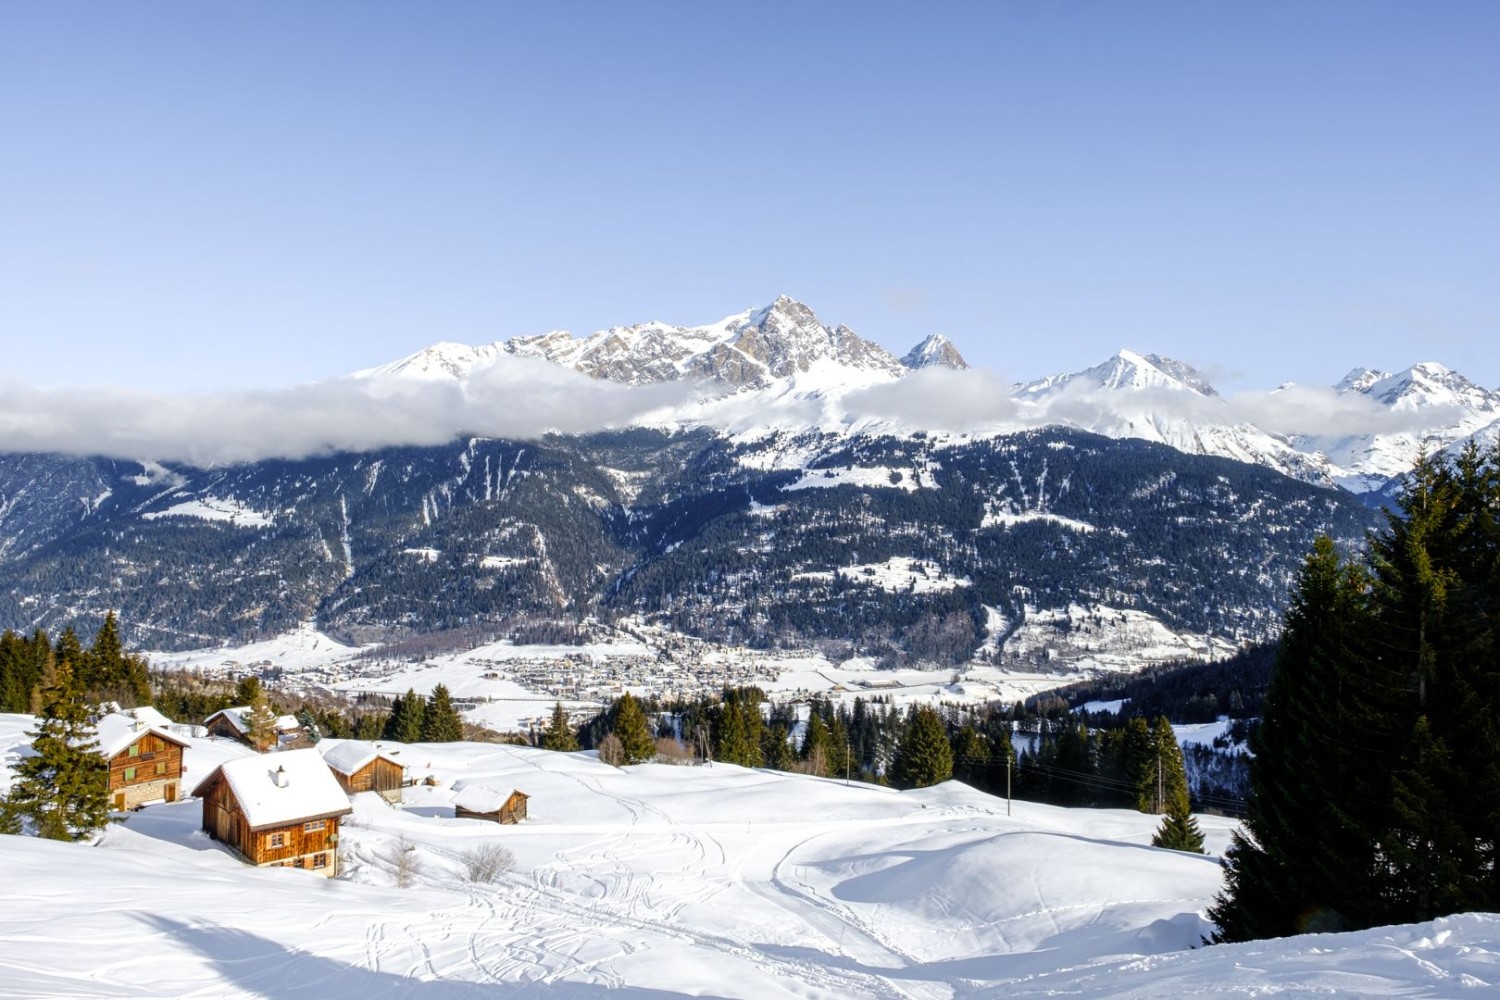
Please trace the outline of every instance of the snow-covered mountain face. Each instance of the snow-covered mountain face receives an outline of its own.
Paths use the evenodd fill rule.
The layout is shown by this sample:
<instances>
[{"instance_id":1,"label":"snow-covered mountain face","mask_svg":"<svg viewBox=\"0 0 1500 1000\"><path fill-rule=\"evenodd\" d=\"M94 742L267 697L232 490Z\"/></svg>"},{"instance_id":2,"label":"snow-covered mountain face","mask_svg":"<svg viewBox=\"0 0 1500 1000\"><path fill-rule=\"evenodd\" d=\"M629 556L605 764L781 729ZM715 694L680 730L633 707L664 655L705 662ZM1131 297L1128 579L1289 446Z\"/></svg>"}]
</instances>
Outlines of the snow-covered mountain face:
<instances>
[{"instance_id":1,"label":"snow-covered mountain face","mask_svg":"<svg viewBox=\"0 0 1500 1000\"><path fill-rule=\"evenodd\" d=\"M901 359L901 364L910 369L941 367L963 370L969 366L955 345L946 337L941 334L931 334Z\"/></svg>"},{"instance_id":2,"label":"snow-covered mountain face","mask_svg":"<svg viewBox=\"0 0 1500 1000\"><path fill-rule=\"evenodd\" d=\"M1303 435L1292 440L1300 450L1321 452L1329 461L1331 474L1339 484L1359 494L1378 489L1410 468L1415 458L1423 452L1455 448L1472 439L1485 446L1500 437L1500 391L1486 389L1437 362L1424 362L1394 374L1356 367L1335 388L1340 395L1359 395L1373 402L1392 417L1392 429L1345 435Z\"/></svg>"},{"instance_id":3,"label":"snow-covered mountain face","mask_svg":"<svg viewBox=\"0 0 1500 1000\"><path fill-rule=\"evenodd\" d=\"M612 328L581 338L559 331L472 347L442 342L391 364L356 372L352 378L399 386L446 381L461 385L511 359L548 362L597 379L629 386L692 382L706 391L689 401L652 408L635 423L658 428L713 427L749 441L767 433L821 432L850 435L954 431L988 437L1041 426L1065 425L1113 437L1157 442L1189 454L1222 457L1261 465L1306 482L1364 493L1380 490L1409 468L1418 452L1500 439L1500 391L1488 390L1433 362L1393 374L1358 368L1330 391L1284 386L1276 392L1318 393L1326 407L1343 398L1354 404L1333 434L1327 424L1288 426L1292 397L1261 396L1256 406L1221 396L1207 377L1189 364L1159 355L1123 350L1095 367L1001 387L951 382L953 378L981 380L986 373L958 374L969 367L954 343L940 334L930 335L900 359L842 325L826 325L805 305L786 297L699 327L655 322ZM987 401L950 420L951 403L964 399Z\"/></svg>"},{"instance_id":4,"label":"snow-covered mountain face","mask_svg":"<svg viewBox=\"0 0 1500 1000\"><path fill-rule=\"evenodd\" d=\"M1114 438L1134 438L1158 442L1189 454L1217 456L1262 465L1307 482L1330 484L1330 477L1322 456L1297 449L1289 441L1237 418L1206 377L1186 363L1153 354L1145 356L1124 349L1105 362L1081 372L1056 375L1011 387L1014 397L1027 408L1036 423L1063 422Z\"/></svg>"},{"instance_id":5,"label":"snow-covered mountain face","mask_svg":"<svg viewBox=\"0 0 1500 1000\"><path fill-rule=\"evenodd\" d=\"M656 322L606 329L580 339L562 330L470 348L440 343L399 361L354 373L353 378L464 379L506 355L544 359L599 379L635 386L684 379L698 379L724 389L761 389L821 367L852 376L875 374L896 379L908 368L887 350L861 338L845 325L827 326L805 305L784 295L765 308L747 310L703 326L685 327ZM944 338L931 337L912 352L932 358L924 363L963 367L963 360Z\"/></svg>"}]
</instances>

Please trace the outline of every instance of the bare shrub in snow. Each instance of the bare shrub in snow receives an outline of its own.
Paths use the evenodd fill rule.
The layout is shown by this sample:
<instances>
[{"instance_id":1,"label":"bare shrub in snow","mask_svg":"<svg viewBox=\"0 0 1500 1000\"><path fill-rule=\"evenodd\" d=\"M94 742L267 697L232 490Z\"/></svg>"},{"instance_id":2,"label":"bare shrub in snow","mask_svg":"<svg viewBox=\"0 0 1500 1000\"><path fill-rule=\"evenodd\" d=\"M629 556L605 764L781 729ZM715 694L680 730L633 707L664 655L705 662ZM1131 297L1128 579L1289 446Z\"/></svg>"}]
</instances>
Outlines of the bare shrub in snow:
<instances>
[{"instance_id":1,"label":"bare shrub in snow","mask_svg":"<svg viewBox=\"0 0 1500 1000\"><path fill-rule=\"evenodd\" d=\"M482 884L490 883L496 880L500 874L514 870L515 860L513 853L499 844L489 843L476 846L461 853L459 858L464 868L464 874L467 881Z\"/></svg>"},{"instance_id":2,"label":"bare shrub in snow","mask_svg":"<svg viewBox=\"0 0 1500 1000\"><path fill-rule=\"evenodd\" d=\"M613 733L608 733L600 742L598 748L598 759L607 764L618 767L624 764L624 750L622 741Z\"/></svg>"},{"instance_id":3,"label":"bare shrub in snow","mask_svg":"<svg viewBox=\"0 0 1500 1000\"><path fill-rule=\"evenodd\" d=\"M381 857L390 866L398 888L405 888L409 886L420 868L420 858L416 851L416 845L403 835Z\"/></svg>"},{"instance_id":4,"label":"bare shrub in snow","mask_svg":"<svg viewBox=\"0 0 1500 1000\"><path fill-rule=\"evenodd\" d=\"M656 739L656 759L660 762L676 765L685 765L693 763L695 758L691 750L679 740L669 737L664 737Z\"/></svg>"}]
</instances>

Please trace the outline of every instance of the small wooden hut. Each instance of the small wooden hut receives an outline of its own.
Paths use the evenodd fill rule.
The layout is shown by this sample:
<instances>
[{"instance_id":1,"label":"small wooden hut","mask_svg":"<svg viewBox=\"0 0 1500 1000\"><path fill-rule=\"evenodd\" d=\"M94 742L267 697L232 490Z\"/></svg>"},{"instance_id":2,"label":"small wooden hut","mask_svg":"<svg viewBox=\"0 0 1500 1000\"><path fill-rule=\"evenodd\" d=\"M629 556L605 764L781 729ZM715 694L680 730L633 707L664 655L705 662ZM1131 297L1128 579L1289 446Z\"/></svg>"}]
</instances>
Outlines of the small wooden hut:
<instances>
[{"instance_id":1,"label":"small wooden hut","mask_svg":"<svg viewBox=\"0 0 1500 1000\"><path fill-rule=\"evenodd\" d=\"M508 794L498 789L480 785L465 785L458 789L454 799L455 817L485 820L503 824L514 824L526 819L528 796L517 790L511 790Z\"/></svg>"},{"instance_id":2,"label":"small wooden hut","mask_svg":"<svg viewBox=\"0 0 1500 1000\"><path fill-rule=\"evenodd\" d=\"M209 736L233 739L259 752L264 752L272 748L285 749L299 748L308 745L304 729L294 716L284 715L277 717L274 724L274 737L270 736L258 743L252 739L248 720L251 710L251 706L239 706L221 710L209 716L204 723Z\"/></svg>"},{"instance_id":3,"label":"small wooden hut","mask_svg":"<svg viewBox=\"0 0 1500 1000\"><path fill-rule=\"evenodd\" d=\"M374 791L389 802L400 803L405 782L405 769L398 755L399 751L381 747L373 743L356 740L324 740L316 746L341 787L350 795L366 791Z\"/></svg>"}]
</instances>

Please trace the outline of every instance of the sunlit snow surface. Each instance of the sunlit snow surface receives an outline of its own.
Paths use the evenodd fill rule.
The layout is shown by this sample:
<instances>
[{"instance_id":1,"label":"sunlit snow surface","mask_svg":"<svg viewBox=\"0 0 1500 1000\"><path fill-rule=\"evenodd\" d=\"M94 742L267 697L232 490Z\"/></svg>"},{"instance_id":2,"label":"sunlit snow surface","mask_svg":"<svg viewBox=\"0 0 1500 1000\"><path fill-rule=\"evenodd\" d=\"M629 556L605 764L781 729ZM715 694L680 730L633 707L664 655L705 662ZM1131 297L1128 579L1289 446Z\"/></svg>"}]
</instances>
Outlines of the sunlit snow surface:
<instances>
[{"instance_id":1,"label":"sunlit snow surface","mask_svg":"<svg viewBox=\"0 0 1500 1000\"><path fill-rule=\"evenodd\" d=\"M197 802L149 807L108 830L96 847L0 836L0 995L20 997L478 997L883 997L1056 996L1093 997L1387 995L1438 997L1491 995L1500 917L1465 916L1418 927L1187 951L1207 928L1198 916L1219 885L1216 861L1149 848L1154 818L1124 811L1069 810L1018 802L1008 818L1004 802L955 784L909 793L734 767L604 766L587 754L555 754L527 748L455 744L402 749L414 776L437 782L410 790L401 810L362 795L342 835L347 874L332 882L305 872L244 868L200 832ZM531 818L515 828L452 818L452 786L460 779L528 793ZM462 855L483 843L507 847L517 864L494 884L474 885L462 876ZM30 720L0 715L0 756L8 761ZM410 887L397 889L393 856L401 843L411 844L417 868ZM194 739L194 770L240 749ZM1202 817L1213 851L1227 844L1229 821Z\"/></svg>"}]
</instances>

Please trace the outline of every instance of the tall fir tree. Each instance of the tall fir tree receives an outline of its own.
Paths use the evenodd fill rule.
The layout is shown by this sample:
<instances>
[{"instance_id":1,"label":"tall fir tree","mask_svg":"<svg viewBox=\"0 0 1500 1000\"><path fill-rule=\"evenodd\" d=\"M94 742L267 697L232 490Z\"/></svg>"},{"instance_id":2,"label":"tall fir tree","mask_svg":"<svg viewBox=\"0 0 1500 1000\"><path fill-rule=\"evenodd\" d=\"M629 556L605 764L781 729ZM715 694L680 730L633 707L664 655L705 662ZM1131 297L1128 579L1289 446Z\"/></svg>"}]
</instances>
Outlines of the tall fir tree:
<instances>
[{"instance_id":1,"label":"tall fir tree","mask_svg":"<svg viewBox=\"0 0 1500 1000\"><path fill-rule=\"evenodd\" d=\"M109 819L108 766L99 751L87 704L79 690L71 662L63 659L56 667L56 682L46 693L46 700L33 732L32 755L20 761L15 768L17 779L10 793L11 805L17 813L30 819L37 835L51 839L76 841L86 839L105 826Z\"/></svg>"},{"instance_id":2,"label":"tall fir tree","mask_svg":"<svg viewBox=\"0 0 1500 1000\"><path fill-rule=\"evenodd\" d=\"M928 705L913 706L896 751L892 768L891 780L894 785L905 789L927 787L952 778L953 762L952 752L943 723L936 710Z\"/></svg>"},{"instance_id":3,"label":"tall fir tree","mask_svg":"<svg viewBox=\"0 0 1500 1000\"><path fill-rule=\"evenodd\" d=\"M570 724L568 714L559 701L555 705L549 724L543 734L541 744L544 749L559 752L571 752L581 750L580 745Z\"/></svg>"},{"instance_id":4,"label":"tall fir tree","mask_svg":"<svg viewBox=\"0 0 1500 1000\"><path fill-rule=\"evenodd\" d=\"M463 741L464 735L463 721L452 704L450 692L445 685L439 684L433 690L431 698L427 703L422 716L419 742L430 743L442 743Z\"/></svg>"},{"instance_id":5,"label":"tall fir tree","mask_svg":"<svg viewBox=\"0 0 1500 1000\"><path fill-rule=\"evenodd\" d=\"M1152 730L1156 761L1158 809L1166 815L1152 839L1153 846L1194 853L1204 853L1204 839L1195 817L1191 814L1189 788L1181 749L1167 717L1161 715Z\"/></svg>"},{"instance_id":6,"label":"tall fir tree","mask_svg":"<svg viewBox=\"0 0 1500 1000\"><path fill-rule=\"evenodd\" d=\"M426 706L425 700L411 688L406 694L395 698L383 729L383 738L404 743L414 743L421 741L423 720Z\"/></svg>"},{"instance_id":7,"label":"tall fir tree","mask_svg":"<svg viewBox=\"0 0 1500 1000\"><path fill-rule=\"evenodd\" d=\"M1359 711L1357 678L1366 659L1362 646L1370 628L1367 578L1359 566L1344 566L1330 538L1319 538L1305 561L1286 617L1282 643L1266 699L1261 723L1252 736L1251 794L1245 820L1223 857L1226 886L1210 912L1221 940L1235 941L1349 927L1357 885L1368 880L1373 862L1371 837L1340 786L1368 783L1355 772L1354 748Z\"/></svg>"},{"instance_id":8,"label":"tall fir tree","mask_svg":"<svg viewBox=\"0 0 1500 1000\"><path fill-rule=\"evenodd\" d=\"M639 701L627 691L615 702L612 732L621 740L623 760L624 764L635 764L652 760L655 755L655 743Z\"/></svg>"}]
</instances>

